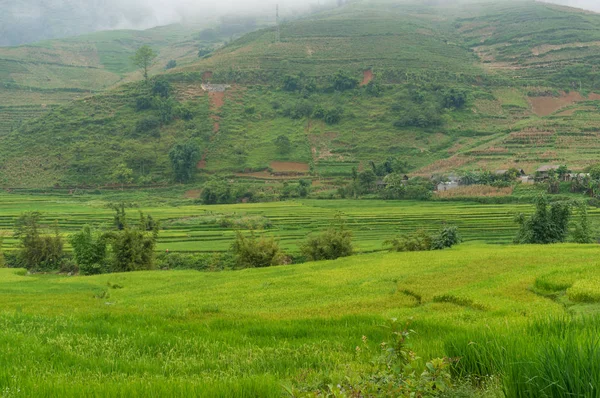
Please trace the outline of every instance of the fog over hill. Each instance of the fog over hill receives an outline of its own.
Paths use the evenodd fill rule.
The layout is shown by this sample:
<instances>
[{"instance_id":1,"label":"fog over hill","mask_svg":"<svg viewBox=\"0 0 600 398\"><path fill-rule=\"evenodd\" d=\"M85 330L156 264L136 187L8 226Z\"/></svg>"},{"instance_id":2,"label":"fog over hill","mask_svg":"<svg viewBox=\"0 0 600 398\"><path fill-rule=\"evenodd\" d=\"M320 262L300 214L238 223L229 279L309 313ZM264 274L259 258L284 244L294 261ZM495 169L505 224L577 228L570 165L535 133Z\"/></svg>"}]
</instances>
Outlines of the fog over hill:
<instances>
[{"instance_id":1,"label":"fog over hill","mask_svg":"<svg viewBox=\"0 0 600 398\"><path fill-rule=\"evenodd\" d=\"M219 1L207 0L39 0L0 0L0 46L18 45L47 39L68 37L101 30L122 29L146 29L167 24L183 22L195 22L233 13L239 14L266 15L274 14L275 4L279 3L282 15L293 15L316 5L330 3L335 0L316 0L312 1L296 0L225 0Z\"/></svg>"},{"instance_id":2,"label":"fog over hill","mask_svg":"<svg viewBox=\"0 0 600 398\"><path fill-rule=\"evenodd\" d=\"M220 1L208 0L30 0L0 0L0 46L18 45L47 39L69 37L102 30L123 29L145 29L173 23L188 22L210 19L229 14L273 15L275 5L279 4L282 16L291 16L319 5L335 4L338 0L224 0ZM548 2L596 11L600 11L600 3L595 0L545 0Z\"/></svg>"},{"instance_id":3,"label":"fog over hill","mask_svg":"<svg viewBox=\"0 0 600 398\"><path fill-rule=\"evenodd\" d=\"M596 0L545 0L548 2L572 7L584 9L597 12L600 12L600 3Z\"/></svg>"}]
</instances>

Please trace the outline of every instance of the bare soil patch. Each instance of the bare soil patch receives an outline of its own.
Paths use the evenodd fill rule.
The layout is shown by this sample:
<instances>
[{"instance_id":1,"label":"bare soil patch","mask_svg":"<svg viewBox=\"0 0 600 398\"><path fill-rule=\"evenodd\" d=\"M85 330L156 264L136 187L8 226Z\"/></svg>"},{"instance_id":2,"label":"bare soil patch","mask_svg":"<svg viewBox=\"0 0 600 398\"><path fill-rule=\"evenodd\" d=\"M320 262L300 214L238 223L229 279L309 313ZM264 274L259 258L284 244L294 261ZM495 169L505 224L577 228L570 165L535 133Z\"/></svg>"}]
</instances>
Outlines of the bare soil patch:
<instances>
[{"instance_id":1,"label":"bare soil patch","mask_svg":"<svg viewBox=\"0 0 600 398\"><path fill-rule=\"evenodd\" d=\"M475 159L471 157L466 157L456 155L458 156L453 156L447 159L442 159L420 169L414 174L420 176L426 176L437 173L441 173L455 170L464 165L473 162Z\"/></svg>"},{"instance_id":2,"label":"bare soil patch","mask_svg":"<svg viewBox=\"0 0 600 398\"><path fill-rule=\"evenodd\" d=\"M373 79L373 74L372 70L367 70L363 71L363 80L360 85L363 86L364 86L370 83Z\"/></svg>"},{"instance_id":3,"label":"bare soil patch","mask_svg":"<svg viewBox=\"0 0 600 398\"><path fill-rule=\"evenodd\" d=\"M308 173L310 169L308 163L292 162L286 162L274 161L270 163L270 167L274 173L284 173L288 172L303 173Z\"/></svg>"},{"instance_id":4,"label":"bare soil patch","mask_svg":"<svg viewBox=\"0 0 600 398\"><path fill-rule=\"evenodd\" d=\"M564 44L557 45L553 45L545 44L540 46L534 47L531 50L533 55L538 56L547 53L551 51L559 50L567 48L579 48L600 46L600 41L590 42L584 43L580 42Z\"/></svg>"},{"instance_id":5,"label":"bare soil patch","mask_svg":"<svg viewBox=\"0 0 600 398\"><path fill-rule=\"evenodd\" d=\"M186 192L185 191L184 197L188 199L197 199L200 197L201 191L202 190L190 190Z\"/></svg>"},{"instance_id":6,"label":"bare soil patch","mask_svg":"<svg viewBox=\"0 0 600 398\"><path fill-rule=\"evenodd\" d=\"M444 191L440 191L436 192L436 196L443 198L472 197L491 197L510 196L513 192L513 187L498 188L486 185L471 185L469 186L459 186L458 188Z\"/></svg>"},{"instance_id":7,"label":"bare soil patch","mask_svg":"<svg viewBox=\"0 0 600 398\"><path fill-rule=\"evenodd\" d=\"M210 97L211 106L213 110L217 111L224 105L225 97L225 92L209 92L209 99Z\"/></svg>"},{"instance_id":8,"label":"bare soil patch","mask_svg":"<svg viewBox=\"0 0 600 398\"><path fill-rule=\"evenodd\" d=\"M596 109L593 107L580 106L578 107L574 107L563 111L557 114L557 116L571 116L575 114L575 112L580 111L593 111Z\"/></svg>"},{"instance_id":9,"label":"bare soil patch","mask_svg":"<svg viewBox=\"0 0 600 398\"><path fill-rule=\"evenodd\" d=\"M547 96L535 97L530 97L528 98L534 113L539 116L547 116L554 113L560 109L578 102L585 100L579 93L574 91L567 94L563 92L560 97Z\"/></svg>"},{"instance_id":10,"label":"bare soil patch","mask_svg":"<svg viewBox=\"0 0 600 398\"><path fill-rule=\"evenodd\" d=\"M211 71L207 71L202 74L202 81L204 82L208 82L213 76L213 72Z\"/></svg>"}]
</instances>

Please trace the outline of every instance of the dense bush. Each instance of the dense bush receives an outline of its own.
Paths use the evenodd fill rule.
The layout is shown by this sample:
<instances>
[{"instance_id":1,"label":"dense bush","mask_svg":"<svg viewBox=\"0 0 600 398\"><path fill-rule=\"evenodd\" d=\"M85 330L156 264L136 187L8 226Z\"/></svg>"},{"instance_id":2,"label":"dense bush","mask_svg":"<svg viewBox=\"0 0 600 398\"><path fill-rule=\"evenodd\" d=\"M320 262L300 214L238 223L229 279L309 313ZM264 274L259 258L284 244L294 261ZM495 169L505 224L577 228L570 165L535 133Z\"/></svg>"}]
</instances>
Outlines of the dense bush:
<instances>
[{"instance_id":1,"label":"dense bush","mask_svg":"<svg viewBox=\"0 0 600 398\"><path fill-rule=\"evenodd\" d=\"M437 234L433 236L431 246L432 250L442 250L446 248L450 248L460 243L462 239L458 231L458 227L454 226L450 226L446 227L443 227Z\"/></svg>"},{"instance_id":2,"label":"dense bush","mask_svg":"<svg viewBox=\"0 0 600 398\"><path fill-rule=\"evenodd\" d=\"M355 89L360 84L359 80L351 76L340 70L331 78L331 86L333 90L338 91L343 91Z\"/></svg>"},{"instance_id":3,"label":"dense bush","mask_svg":"<svg viewBox=\"0 0 600 398\"><path fill-rule=\"evenodd\" d=\"M284 264L286 258L276 241L272 238L268 238L263 236L257 237L253 232L248 236L243 235L239 230L236 234L236 238L232 246L232 252L235 257L235 261L238 268L255 268L266 267Z\"/></svg>"},{"instance_id":4,"label":"dense bush","mask_svg":"<svg viewBox=\"0 0 600 398\"><path fill-rule=\"evenodd\" d=\"M310 236L301 246L301 251L308 261L330 260L353 255L352 232L346 229L342 222L339 226L330 228L326 231L318 235Z\"/></svg>"},{"instance_id":5,"label":"dense bush","mask_svg":"<svg viewBox=\"0 0 600 398\"><path fill-rule=\"evenodd\" d=\"M177 144L169 151L169 157L175 178L176 181L182 183L186 183L192 180L197 167L197 163L200 158L200 151L196 145L188 142L189 143Z\"/></svg>"},{"instance_id":6,"label":"dense bush","mask_svg":"<svg viewBox=\"0 0 600 398\"><path fill-rule=\"evenodd\" d=\"M154 136L159 135L158 130L161 124L160 120L153 116L147 116L138 121L135 128L136 135L147 135Z\"/></svg>"},{"instance_id":7,"label":"dense bush","mask_svg":"<svg viewBox=\"0 0 600 398\"><path fill-rule=\"evenodd\" d=\"M97 232L93 232L89 226L84 226L80 232L73 234L69 240L73 248L75 260L80 273L84 275L93 275L103 273L107 271L107 243L105 237L101 234Z\"/></svg>"},{"instance_id":8,"label":"dense bush","mask_svg":"<svg viewBox=\"0 0 600 398\"><path fill-rule=\"evenodd\" d=\"M549 205L548 200L545 196L541 196L536 199L536 210L534 214L527 218L524 214L520 214L516 217L516 221L520 226L518 233L514 240L515 243L524 244L547 244L565 242L567 237L569 222L571 215L571 204L568 202L556 202Z\"/></svg>"},{"instance_id":9,"label":"dense bush","mask_svg":"<svg viewBox=\"0 0 600 398\"><path fill-rule=\"evenodd\" d=\"M390 247L390 251L399 252L429 251L432 250L442 250L446 248L450 248L460 243L462 240L458 232L458 228L455 226L448 226L443 228L435 234L431 235L422 230L417 231L411 234L405 234L384 242L384 245Z\"/></svg>"},{"instance_id":10,"label":"dense bush","mask_svg":"<svg viewBox=\"0 0 600 398\"><path fill-rule=\"evenodd\" d=\"M214 204L230 204L242 201L253 201L255 197L255 192L249 185L232 182L217 178L213 178L204 184L200 198L203 204L213 205Z\"/></svg>"},{"instance_id":11,"label":"dense bush","mask_svg":"<svg viewBox=\"0 0 600 398\"><path fill-rule=\"evenodd\" d=\"M166 64L165 69L167 70L172 69L178 66L176 60L171 60Z\"/></svg>"},{"instance_id":12,"label":"dense bush","mask_svg":"<svg viewBox=\"0 0 600 398\"><path fill-rule=\"evenodd\" d=\"M152 108L152 99L150 96L142 95L144 96L139 96L136 100L136 110L139 111L147 110Z\"/></svg>"},{"instance_id":13,"label":"dense bush","mask_svg":"<svg viewBox=\"0 0 600 398\"><path fill-rule=\"evenodd\" d=\"M276 146L279 153L282 154L286 154L290 153L292 148L290 139L287 136L283 135L279 135L274 141L275 146Z\"/></svg>"},{"instance_id":14,"label":"dense bush","mask_svg":"<svg viewBox=\"0 0 600 398\"><path fill-rule=\"evenodd\" d=\"M579 220L575 224L573 232L573 240L575 243L586 244L594 243L596 241L595 234L592 227L591 223L588 217L588 208L586 203L580 203L578 206L578 216Z\"/></svg>"},{"instance_id":15,"label":"dense bush","mask_svg":"<svg viewBox=\"0 0 600 398\"><path fill-rule=\"evenodd\" d=\"M232 253L228 252L224 253L176 253L164 252L157 255L156 260L156 266L161 269L178 270L216 271L220 271L235 268L236 263Z\"/></svg>"},{"instance_id":16,"label":"dense bush","mask_svg":"<svg viewBox=\"0 0 600 398\"><path fill-rule=\"evenodd\" d=\"M158 225L154 223L152 231L148 231L149 221L147 217L140 213L140 219L138 224L134 226L126 224L122 230L109 233L105 235L107 240L111 244L112 262L112 272L127 272L154 269L155 248L158 235Z\"/></svg>"},{"instance_id":17,"label":"dense bush","mask_svg":"<svg viewBox=\"0 0 600 398\"><path fill-rule=\"evenodd\" d=\"M440 126L442 123L442 115L440 109L433 103L426 103L420 104L406 103L398 107L398 119L393 125L398 128L409 127L419 127L423 128Z\"/></svg>"},{"instance_id":18,"label":"dense bush","mask_svg":"<svg viewBox=\"0 0 600 398\"><path fill-rule=\"evenodd\" d=\"M432 244L432 236L422 230L419 230L414 233L402 235L400 236L384 242L384 246L391 246L390 251L401 252L427 251L431 250Z\"/></svg>"},{"instance_id":19,"label":"dense bush","mask_svg":"<svg viewBox=\"0 0 600 398\"><path fill-rule=\"evenodd\" d=\"M313 112L313 106L311 102L306 100L300 100L295 103L286 105L283 110L283 115L290 118L295 119L301 119L305 117L310 117Z\"/></svg>"},{"instance_id":20,"label":"dense bush","mask_svg":"<svg viewBox=\"0 0 600 398\"><path fill-rule=\"evenodd\" d=\"M18 250L19 263L31 271L54 271L62 268L65 257L63 240L56 224L51 233L44 233L40 227L40 223L42 215L38 212L29 212L22 215L15 221L14 236L19 242L19 252Z\"/></svg>"},{"instance_id":21,"label":"dense bush","mask_svg":"<svg viewBox=\"0 0 600 398\"><path fill-rule=\"evenodd\" d=\"M467 102L467 91L455 88L450 89L446 90L442 93L442 103L445 108L451 108L460 109L464 108Z\"/></svg>"},{"instance_id":22,"label":"dense bush","mask_svg":"<svg viewBox=\"0 0 600 398\"><path fill-rule=\"evenodd\" d=\"M162 79L157 79L153 82L152 89L152 93L153 95L158 96L165 99L170 97L171 87L170 83L166 80Z\"/></svg>"}]
</instances>

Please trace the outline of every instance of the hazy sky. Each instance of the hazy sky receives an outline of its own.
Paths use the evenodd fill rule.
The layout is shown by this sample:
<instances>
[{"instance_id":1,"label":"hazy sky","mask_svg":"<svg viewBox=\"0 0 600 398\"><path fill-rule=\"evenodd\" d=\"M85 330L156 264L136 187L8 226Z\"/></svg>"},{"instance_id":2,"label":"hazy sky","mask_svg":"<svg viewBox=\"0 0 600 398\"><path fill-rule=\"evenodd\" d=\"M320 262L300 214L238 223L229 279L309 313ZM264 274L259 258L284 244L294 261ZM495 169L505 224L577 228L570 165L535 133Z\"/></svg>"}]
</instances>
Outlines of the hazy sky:
<instances>
[{"instance_id":1,"label":"hazy sky","mask_svg":"<svg viewBox=\"0 0 600 398\"><path fill-rule=\"evenodd\" d=\"M194 22L234 12L241 15L256 14L274 16L275 5L279 4L282 17L297 14L313 5L334 3L338 0L0 0L0 45L13 45L32 42L50 38L73 36L98 30L117 29L145 29L156 26L185 21ZM600 12L600 0L546 0L546 1Z\"/></svg>"},{"instance_id":2,"label":"hazy sky","mask_svg":"<svg viewBox=\"0 0 600 398\"><path fill-rule=\"evenodd\" d=\"M547 0L548 2L580 8L600 12L600 0Z\"/></svg>"}]
</instances>

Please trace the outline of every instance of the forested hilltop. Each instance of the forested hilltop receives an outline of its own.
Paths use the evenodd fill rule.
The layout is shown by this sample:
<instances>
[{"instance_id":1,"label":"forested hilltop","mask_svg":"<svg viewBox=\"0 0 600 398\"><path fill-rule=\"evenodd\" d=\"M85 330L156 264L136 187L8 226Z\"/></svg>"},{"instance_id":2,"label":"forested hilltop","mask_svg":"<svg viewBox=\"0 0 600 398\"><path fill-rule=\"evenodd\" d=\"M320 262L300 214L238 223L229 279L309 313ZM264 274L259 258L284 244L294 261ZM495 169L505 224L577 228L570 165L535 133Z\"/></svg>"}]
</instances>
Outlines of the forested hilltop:
<instances>
[{"instance_id":1,"label":"forested hilltop","mask_svg":"<svg viewBox=\"0 0 600 398\"><path fill-rule=\"evenodd\" d=\"M430 2L355 1L280 25L280 32L274 27L259 30L225 44L209 45L190 41L189 57L165 71L167 57L156 63L150 79L121 85L113 89L54 108L38 119L2 132L0 183L5 187L166 185L175 182L201 182L216 175L247 181L320 180L324 187L352 177L355 172L391 159L402 164L401 171L414 177L471 170L520 169L532 174L541 164L567 164L577 171L594 163L598 148L600 81L595 65L600 55L600 15L575 9L528 1L489 2L485 1ZM152 38L142 43L157 48Z\"/></svg>"}]
</instances>

